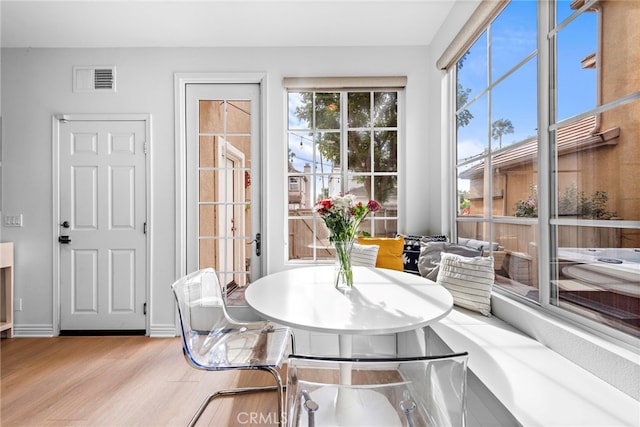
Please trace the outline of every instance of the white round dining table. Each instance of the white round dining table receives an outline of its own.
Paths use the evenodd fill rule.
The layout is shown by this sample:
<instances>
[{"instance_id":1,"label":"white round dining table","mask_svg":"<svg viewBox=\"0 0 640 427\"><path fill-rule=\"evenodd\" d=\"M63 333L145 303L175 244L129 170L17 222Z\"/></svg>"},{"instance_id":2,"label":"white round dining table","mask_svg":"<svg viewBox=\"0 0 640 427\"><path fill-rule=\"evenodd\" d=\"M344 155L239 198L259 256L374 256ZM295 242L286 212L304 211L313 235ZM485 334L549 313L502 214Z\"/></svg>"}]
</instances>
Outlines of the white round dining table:
<instances>
[{"instance_id":1,"label":"white round dining table","mask_svg":"<svg viewBox=\"0 0 640 427\"><path fill-rule=\"evenodd\" d=\"M245 291L245 297L248 305L264 318L279 324L311 331L337 334L339 339L339 356L345 358L352 357L353 335L371 335L403 332L423 327L444 317L450 312L453 306L452 296L444 287L420 276L393 270L368 267L353 267L354 286L348 293L335 288L335 266L311 266L291 269L264 276L251 283ZM356 398L351 394L340 394L331 400L335 406L335 417L351 419L358 402L372 396L362 397L363 390ZM340 369L340 384L351 384L352 374L350 364L341 364ZM383 412L395 413L392 408Z\"/></svg>"},{"instance_id":2,"label":"white round dining table","mask_svg":"<svg viewBox=\"0 0 640 427\"><path fill-rule=\"evenodd\" d=\"M305 330L342 335L373 335L403 332L423 327L444 317L451 311L453 304L452 296L445 288L421 276L388 269L354 266L354 288L345 294L334 287L335 267L331 265L294 268L261 277L250 284L245 293L247 304L263 317L276 323Z\"/></svg>"}]
</instances>

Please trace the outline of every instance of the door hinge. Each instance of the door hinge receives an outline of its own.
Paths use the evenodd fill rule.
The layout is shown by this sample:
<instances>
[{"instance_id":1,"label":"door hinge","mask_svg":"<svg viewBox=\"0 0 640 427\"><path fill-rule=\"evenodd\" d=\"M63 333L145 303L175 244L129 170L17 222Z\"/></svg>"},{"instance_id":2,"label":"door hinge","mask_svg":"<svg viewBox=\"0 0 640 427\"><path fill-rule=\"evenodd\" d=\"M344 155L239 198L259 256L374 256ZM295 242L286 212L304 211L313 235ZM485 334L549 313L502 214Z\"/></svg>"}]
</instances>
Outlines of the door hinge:
<instances>
[{"instance_id":1,"label":"door hinge","mask_svg":"<svg viewBox=\"0 0 640 427\"><path fill-rule=\"evenodd\" d=\"M145 155L148 154L148 143L145 142L143 145L143 151Z\"/></svg>"},{"instance_id":2,"label":"door hinge","mask_svg":"<svg viewBox=\"0 0 640 427\"><path fill-rule=\"evenodd\" d=\"M147 315L147 304L146 301L143 305L143 315Z\"/></svg>"},{"instance_id":3,"label":"door hinge","mask_svg":"<svg viewBox=\"0 0 640 427\"><path fill-rule=\"evenodd\" d=\"M143 233L146 234L147 234L147 222L144 222L143 227Z\"/></svg>"}]
</instances>

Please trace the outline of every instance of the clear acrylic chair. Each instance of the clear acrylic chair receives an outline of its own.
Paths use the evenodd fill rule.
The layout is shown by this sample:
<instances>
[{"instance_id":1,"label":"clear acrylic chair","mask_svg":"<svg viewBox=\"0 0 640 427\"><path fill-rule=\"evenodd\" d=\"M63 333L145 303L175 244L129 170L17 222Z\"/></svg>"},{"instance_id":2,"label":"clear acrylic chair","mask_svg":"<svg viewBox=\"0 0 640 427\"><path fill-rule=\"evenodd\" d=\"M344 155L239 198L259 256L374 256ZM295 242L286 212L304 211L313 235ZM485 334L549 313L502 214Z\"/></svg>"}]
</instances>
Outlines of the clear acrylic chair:
<instances>
[{"instance_id":1,"label":"clear acrylic chair","mask_svg":"<svg viewBox=\"0 0 640 427\"><path fill-rule=\"evenodd\" d=\"M276 327L268 322L237 322L228 315L219 281L214 269L208 268L192 273L176 281L172 287L178 306L184 356L194 368L211 371L242 369L247 370L263 370L272 374L277 384L273 386L249 387L216 391L207 397L189 423L190 427L195 424L209 403L217 397L227 396L255 392L278 391L278 417L283 421L282 413L284 398L283 384L278 370L282 365L290 338L293 352L293 335L290 329L285 327Z\"/></svg>"},{"instance_id":2,"label":"clear acrylic chair","mask_svg":"<svg viewBox=\"0 0 640 427\"><path fill-rule=\"evenodd\" d=\"M287 390L287 422L288 426L380 426L406 426L410 427L427 426L465 426L466 377L468 353L464 352L439 356L375 359L319 357L291 355L288 359Z\"/></svg>"}]
</instances>

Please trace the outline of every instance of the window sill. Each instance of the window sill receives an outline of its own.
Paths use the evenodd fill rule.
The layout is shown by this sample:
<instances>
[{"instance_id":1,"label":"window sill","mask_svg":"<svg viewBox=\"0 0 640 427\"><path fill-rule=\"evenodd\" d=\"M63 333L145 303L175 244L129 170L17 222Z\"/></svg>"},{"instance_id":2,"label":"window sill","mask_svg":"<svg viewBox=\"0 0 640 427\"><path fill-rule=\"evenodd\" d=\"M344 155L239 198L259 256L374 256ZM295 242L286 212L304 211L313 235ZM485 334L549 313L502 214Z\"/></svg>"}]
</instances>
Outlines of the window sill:
<instances>
[{"instance_id":1,"label":"window sill","mask_svg":"<svg viewBox=\"0 0 640 427\"><path fill-rule=\"evenodd\" d=\"M640 401L640 355L626 347L615 342L596 335L578 327L566 320L514 300L497 291L492 294L492 312L495 316L511 325L622 391L635 399Z\"/></svg>"}]
</instances>

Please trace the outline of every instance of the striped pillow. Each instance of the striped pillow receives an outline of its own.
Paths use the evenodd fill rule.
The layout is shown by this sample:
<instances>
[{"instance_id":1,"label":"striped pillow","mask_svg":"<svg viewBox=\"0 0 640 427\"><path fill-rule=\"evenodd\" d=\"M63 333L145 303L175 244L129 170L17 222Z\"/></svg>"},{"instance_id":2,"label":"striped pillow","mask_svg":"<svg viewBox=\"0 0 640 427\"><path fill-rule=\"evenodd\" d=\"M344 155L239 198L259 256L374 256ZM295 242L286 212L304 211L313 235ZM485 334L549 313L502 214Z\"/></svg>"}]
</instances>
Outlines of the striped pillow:
<instances>
[{"instance_id":1,"label":"striped pillow","mask_svg":"<svg viewBox=\"0 0 640 427\"><path fill-rule=\"evenodd\" d=\"M451 292L455 305L478 312L489 317L491 312L490 301L491 290L494 282L493 258L480 256L471 258L455 254L442 252L441 257L440 266L436 281Z\"/></svg>"},{"instance_id":2,"label":"striped pillow","mask_svg":"<svg viewBox=\"0 0 640 427\"><path fill-rule=\"evenodd\" d=\"M356 266L360 266L375 267L378 253L379 249L379 245L361 245L357 243L354 243L351 252L351 259L352 265Z\"/></svg>"}]
</instances>

